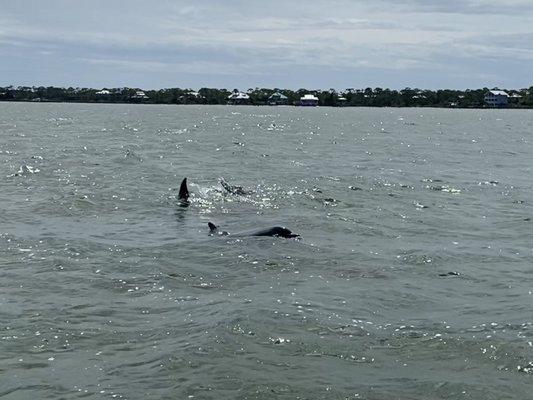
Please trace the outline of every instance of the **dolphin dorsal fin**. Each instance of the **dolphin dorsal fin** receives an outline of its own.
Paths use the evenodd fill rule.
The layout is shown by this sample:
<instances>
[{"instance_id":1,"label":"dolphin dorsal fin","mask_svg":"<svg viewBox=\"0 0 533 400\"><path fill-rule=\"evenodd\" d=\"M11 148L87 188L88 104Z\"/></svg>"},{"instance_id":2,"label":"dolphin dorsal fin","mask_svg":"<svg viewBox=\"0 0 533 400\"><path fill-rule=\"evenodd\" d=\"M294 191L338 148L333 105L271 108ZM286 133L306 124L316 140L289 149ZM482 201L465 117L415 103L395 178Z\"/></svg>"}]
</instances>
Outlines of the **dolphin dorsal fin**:
<instances>
[{"instance_id":1,"label":"dolphin dorsal fin","mask_svg":"<svg viewBox=\"0 0 533 400\"><path fill-rule=\"evenodd\" d=\"M187 178L184 178L180 186L179 194L179 198L180 200L187 201L189 197L189 192L187 186Z\"/></svg>"},{"instance_id":2,"label":"dolphin dorsal fin","mask_svg":"<svg viewBox=\"0 0 533 400\"><path fill-rule=\"evenodd\" d=\"M218 229L218 227L214 224L212 222L208 222L208 226L210 230L210 233L213 233L217 231Z\"/></svg>"}]
</instances>

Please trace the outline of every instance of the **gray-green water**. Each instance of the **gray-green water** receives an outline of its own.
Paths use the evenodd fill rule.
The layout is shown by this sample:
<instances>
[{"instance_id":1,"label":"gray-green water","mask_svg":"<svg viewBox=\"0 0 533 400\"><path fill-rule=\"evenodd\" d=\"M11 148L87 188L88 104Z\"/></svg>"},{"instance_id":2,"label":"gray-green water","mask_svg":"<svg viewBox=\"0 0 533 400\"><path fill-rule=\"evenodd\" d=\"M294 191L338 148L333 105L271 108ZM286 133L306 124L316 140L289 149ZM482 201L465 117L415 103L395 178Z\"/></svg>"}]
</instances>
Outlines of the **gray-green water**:
<instances>
[{"instance_id":1,"label":"gray-green water","mask_svg":"<svg viewBox=\"0 0 533 400\"><path fill-rule=\"evenodd\" d=\"M5 399L382 399L530 399L533 385L532 203L533 111L405 109L364 109L42 104L0 103L0 398ZM232 232L282 224L301 234L303 239L208 237L208 220ZM184 176L189 178L192 202L189 208L178 207L177 190ZM247 197L222 193L219 178L252 191Z\"/></svg>"}]
</instances>

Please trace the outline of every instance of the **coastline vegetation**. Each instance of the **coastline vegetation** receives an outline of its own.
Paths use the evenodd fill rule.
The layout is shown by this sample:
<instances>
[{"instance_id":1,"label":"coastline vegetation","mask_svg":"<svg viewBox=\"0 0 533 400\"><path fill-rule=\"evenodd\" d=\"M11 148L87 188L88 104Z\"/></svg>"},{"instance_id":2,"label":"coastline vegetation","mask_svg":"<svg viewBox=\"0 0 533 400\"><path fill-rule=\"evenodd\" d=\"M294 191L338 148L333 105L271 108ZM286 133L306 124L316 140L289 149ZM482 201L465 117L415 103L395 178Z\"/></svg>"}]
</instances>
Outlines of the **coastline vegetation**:
<instances>
[{"instance_id":1,"label":"coastline vegetation","mask_svg":"<svg viewBox=\"0 0 533 400\"><path fill-rule=\"evenodd\" d=\"M432 107L455 108L478 108L485 107L484 97L489 88L460 90L424 90L413 88L407 88L400 90L378 88L348 89L338 92L334 89L324 90L310 90L304 89L294 90L259 88L249 89L245 92L248 98L243 104L258 105L268 105L271 94L280 93L287 97L286 103L295 106L304 94L311 93L318 97L320 106L357 106L380 107ZM100 89L72 87L71 88L35 86L0 87L0 101L64 102L105 103L183 104L228 104L228 96L239 91L214 88L203 88L197 91L189 89L171 88L156 90L144 90L137 88L108 88ZM510 96L508 108L533 108L533 86L527 89L505 90Z\"/></svg>"}]
</instances>

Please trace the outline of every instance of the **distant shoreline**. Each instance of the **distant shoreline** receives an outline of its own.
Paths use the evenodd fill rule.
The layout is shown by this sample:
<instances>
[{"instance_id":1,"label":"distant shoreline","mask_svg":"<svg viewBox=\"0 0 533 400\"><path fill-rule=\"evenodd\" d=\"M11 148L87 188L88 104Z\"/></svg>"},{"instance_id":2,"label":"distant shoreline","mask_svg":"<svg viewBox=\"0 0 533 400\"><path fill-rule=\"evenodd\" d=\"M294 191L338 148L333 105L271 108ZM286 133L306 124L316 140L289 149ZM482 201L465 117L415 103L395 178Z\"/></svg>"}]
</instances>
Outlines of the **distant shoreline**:
<instances>
[{"instance_id":1,"label":"distant shoreline","mask_svg":"<svg viewBox=\"0 0 533 400\"><path fill-rule=\"evenodd\" d=\"M454 90L445 89L435 90L425 90L408 88L399 90L377 88L355 89L348 89L338 92L334 90L313 90L301 89L297 90L260 88L250 89L245 92L231 91L226 89L204 88L197 90L174 88L155 90L144 90L137 88L110 88L96 89L92 88L7 86L0 88L0 102L72 103L93 104L157 104L180 105L243 105L260 106L264 105L275 106L281 105L298 106L345 107L382 107L403 108L407 107L465 109L503 108L510 109L533 109L533 88L504 90L509 102L501 107L488 106L484 97L493 89L484 88L480 89Z\"/></svg>"},{"instance_id":2,"label":"distant shoreline","mask_svg":"<svg viewBox=\"0 0 533 400\"><path fill-rule=\"evenodd\" d=\"M220 104L198 104L189 103L185 104L173 103L160 103L148 102L144 103L124 102L102 102L80 101L55 101L50 100L37 102L25 100L0 100L0 104L4 103L39 104L69 104L104 105L130 105L139 106L143 105L148 106L208 106L234 107L237 108L242 107L289 108L305 108L303 109L332 108L348 109L359 108L385 108L400 109L409 108L432 109L465 110L533 110L533 106L506 107L498 108L484 106L454 107L444 106L426 105L422 106L418 105L402 106L379 106L361 105L353 106L349 105L345 106L333 106L321 105L314 107L303 107L295 105L277 105L277 106L265 104L254 105L252 104L242 105Z\"/></svg>"}]
</instances>

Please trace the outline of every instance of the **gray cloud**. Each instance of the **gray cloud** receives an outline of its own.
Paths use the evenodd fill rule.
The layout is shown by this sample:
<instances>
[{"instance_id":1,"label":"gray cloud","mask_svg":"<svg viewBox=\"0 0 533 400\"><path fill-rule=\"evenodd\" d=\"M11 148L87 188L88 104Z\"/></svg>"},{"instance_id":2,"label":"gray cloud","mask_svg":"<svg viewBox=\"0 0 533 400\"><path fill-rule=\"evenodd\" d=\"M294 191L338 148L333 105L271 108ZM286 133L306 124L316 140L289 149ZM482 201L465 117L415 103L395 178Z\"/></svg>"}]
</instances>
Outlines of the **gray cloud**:
<instances>
[{"instance_id":1,"label":"gray cloud","mask_svg":"<svg viewBox=\"0 0 533 400\"><path fill-rule=\"evenodd\" d=\"M377 0L377 2L394 8L398 8L415 12L434 13L467 14L498 15L514 15L526 11L531 12L533 9L533 3L529 0L508 0L504 1L498 0L445 0L447 1L438 0Z\"/></svg>"},{"instance_id":2,"label":"gray cloud","mask_svg":"<svg viewBox=\"0 0 533 400\"><path fill-rule=\"evenodd\" d=\"M172 86L190 86L246 87L260 85L295 87L305 86L324 87L384 86L455 87L495 85L530 86L528 70L533 67L533 29L530 22L533 16L533 2L522 0L497 1L493 0L378 0L371 2L356 0L279 1L257 2L241 0L217 1L213 0L191 1L92 0L87 2L22 0L16 1L0 0L0 84L53 84L60 85L165 87Z\"/></svg>"}]
</instances>

